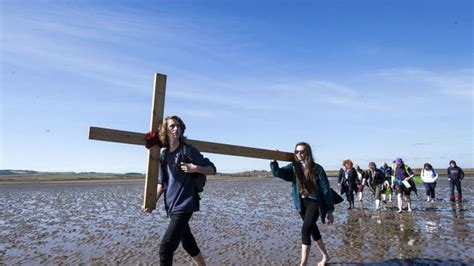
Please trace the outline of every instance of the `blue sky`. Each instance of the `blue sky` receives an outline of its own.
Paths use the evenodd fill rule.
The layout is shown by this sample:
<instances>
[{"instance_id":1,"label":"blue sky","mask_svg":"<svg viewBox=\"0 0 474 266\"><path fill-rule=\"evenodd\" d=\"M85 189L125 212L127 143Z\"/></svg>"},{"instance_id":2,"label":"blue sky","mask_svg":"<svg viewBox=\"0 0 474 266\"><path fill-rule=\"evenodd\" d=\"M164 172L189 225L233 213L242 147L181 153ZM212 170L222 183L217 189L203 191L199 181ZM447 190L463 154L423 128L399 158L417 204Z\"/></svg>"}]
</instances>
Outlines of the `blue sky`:
<instances>
[{"instance_id":1,"label":"blue sky","mask_svg":"<svg viewBox=\"0 0 474 266\"><path fill-rule=\"evenodd\" d=\"M446 168L450 159L456 159L461 167L474 167L473 144L473 1L373 1L112 1L1 1L1 169L31 169L45 171L145 172L147 151L144 147L87 140L89 125L142 132L148 131L154 72L168 74L165 115L178 114L188 125L187 136L193 139L292 151L296 142L307 141L312 145L317 161L327 169L338 169L343 159L350 158L365 168L370 160L379 163L401 156L411 166L418 167L427 161L440 168ZM269 168L266 160L207 154L222 172Z\"/></svg>"}]
</instances>

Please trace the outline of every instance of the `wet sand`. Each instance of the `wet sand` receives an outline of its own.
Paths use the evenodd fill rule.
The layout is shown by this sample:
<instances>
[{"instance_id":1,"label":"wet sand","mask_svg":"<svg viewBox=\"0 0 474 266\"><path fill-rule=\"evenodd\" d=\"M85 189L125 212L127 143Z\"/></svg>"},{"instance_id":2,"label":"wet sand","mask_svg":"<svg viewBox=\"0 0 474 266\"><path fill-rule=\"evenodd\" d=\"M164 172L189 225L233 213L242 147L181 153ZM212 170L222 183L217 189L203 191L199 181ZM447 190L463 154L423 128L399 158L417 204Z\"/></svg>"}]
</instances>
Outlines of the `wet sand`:
<instances>
[{"instance_id":1,"label":"wet sand","mask_svg":"<svg viewBox=\"0 0 474 266\"><path fill-rule=\"evenodd\" d=\"M158 264L159 243L168 223L161 199L157 210L150 214L141 213L140 207L142 199L143 183L110 182L103 183L0 184L0 264L147 264ZM473 192L474 178L468 176L463 182L464 201L453 205L448 199L448 185L445 179L438 182L437 190L438 200L434 203L425 203L424 188L419 185L419 196L413 200L414 212L398 214L390 204L381 212L375 212L371 194L366 189L363 204L356 202L356 210L348 210L346 201L336 206L334 225L318 225L334 264L381 263L392 265L411 263L449 265L474 264L473 217ZM195 213L191 222L191 228L209 265L247 265L251 264L294 265L298 263L300 252L300 229L302 222L293 206L290 194L290 183L278 179L266 178L211 180L206 185L200 212ZM191 261L181 246L175 254L175 265L190 265ZM315 264L320 257L313 244L309 264ZM335 180L331 178L331 185L335 188Z\"/></svg>"}]
</instances>

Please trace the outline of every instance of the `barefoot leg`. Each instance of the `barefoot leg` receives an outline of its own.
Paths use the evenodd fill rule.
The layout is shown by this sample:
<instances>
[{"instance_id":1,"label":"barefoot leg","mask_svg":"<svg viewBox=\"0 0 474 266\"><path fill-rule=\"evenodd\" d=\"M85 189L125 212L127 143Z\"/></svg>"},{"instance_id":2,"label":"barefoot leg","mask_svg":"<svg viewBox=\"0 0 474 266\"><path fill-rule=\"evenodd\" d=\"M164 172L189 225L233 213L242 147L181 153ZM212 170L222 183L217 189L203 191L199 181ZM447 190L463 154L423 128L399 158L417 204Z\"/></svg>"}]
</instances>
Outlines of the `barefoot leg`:
<instances>
[{"instance_id":1,"label":"barefoot leg","mask_svg":"<svg viewBox=\"0 0 474 266\"><path fill-rule=\"evenodd\" d=\"M320 240L315 241L317 248L318 248L322 255L322 260L317 264L322 266L326 264L329 260L330 259L326 249L325 244L324 244L322 239L318 239Z\"/></svg>"},{"instance_id":2,"label":"barefoot leg","mask_svg":"<svg viewBox=\"0 0 474 266\"><path fill-rule=\"evenodd\" d=\"M193 261L194 261L195 265L200 266L205 266L206 264L204 259L202 255L202 253L200 253L196 256L192 257Z\"/></svg>"},{"instance_id":3,"label":"barefoot leg","mask_svg":"<svg viewBox=\"0 0 474 266\"><path fill-rule=\"evenodd\" d=\"M305 266L307 262L309 256L310 246L311 245L306 245L302 244L301 257L301 259L300 266Z\"/></svg>"}]
</instances>

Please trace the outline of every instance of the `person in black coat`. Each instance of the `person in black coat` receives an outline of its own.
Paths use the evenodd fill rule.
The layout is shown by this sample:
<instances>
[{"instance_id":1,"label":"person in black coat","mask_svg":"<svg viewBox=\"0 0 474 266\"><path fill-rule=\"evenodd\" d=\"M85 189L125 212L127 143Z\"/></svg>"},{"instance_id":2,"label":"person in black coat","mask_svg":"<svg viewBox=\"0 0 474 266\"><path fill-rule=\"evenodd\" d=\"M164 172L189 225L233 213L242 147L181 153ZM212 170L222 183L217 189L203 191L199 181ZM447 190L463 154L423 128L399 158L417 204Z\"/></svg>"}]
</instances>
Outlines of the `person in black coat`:
<instances>
[{"instance_id":1,"label":"person in black coat","mask_svg":"<svg viewBox=\"0 0 474 266\"><path fill-rule=\"evenodd\" d=\"M341 186L341 194L346 194L347 201L349 202L349 206L348 209L350 209L355 208L354 201L354 195L358 190L357 181L358 177L357 172L353 166L353 162L349 159L343 161L343 173L340 172L340 176L338 182L338 186Z\"/></svg>"},{"instance_id":2,"label":"person in black coat","mask_svg":"<svg viewBox=\"0 0 474 266\"><path fill-rule=\"evenodd\" d=\"M450 167L447 170L448 180L449 178L450 194L450 199L453 203L455 200L455 196L454 192L456 187L458 193L457 197L459 202L463 201L462 200L462 193L461 182L463 179L465 175L463 171L460 167L458 167L455 161L451 159L450 163Z\"/></svg>"}]
</instances>

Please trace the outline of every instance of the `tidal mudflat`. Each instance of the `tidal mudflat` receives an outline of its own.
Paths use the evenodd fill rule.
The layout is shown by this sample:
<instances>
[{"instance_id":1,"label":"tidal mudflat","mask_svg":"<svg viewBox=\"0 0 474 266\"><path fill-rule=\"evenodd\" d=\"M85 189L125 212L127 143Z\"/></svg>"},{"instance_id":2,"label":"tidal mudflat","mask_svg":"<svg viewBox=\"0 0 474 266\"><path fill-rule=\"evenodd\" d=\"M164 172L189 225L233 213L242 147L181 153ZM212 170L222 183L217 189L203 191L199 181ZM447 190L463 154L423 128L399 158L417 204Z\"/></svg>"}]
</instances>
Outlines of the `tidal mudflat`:
<instances>
[{"instance_id":1,"label":"tidal mudflat","mask_svg":"<svg viewBox=\"0 0 474 266\"><path fill-rule=\"evenodd\" d=\"M0 264L140 264L158 264L158 255L160 240L168 223L161 199L158 204L158 210L150 214L142 213L141 208L143 182L129 182L83 183L66 182L62 183L12 184L0 184ZM474 178L466 177L463 182L464 199L462 203L449 203L447 179L440 177L437 189L438 200L433 203L424 202L424 188L419 186L419 195L414 201L414 212L397 214L395 210L396 203L389 204L380 212L375 212L371 193L366 190L362 204L356 202L356 210L347 210L346 201L336 206L334 225L318 224L334 264L371 263L401 264L409 262L435 264L474 264L473 195ZM290 183L274 178L240 178L209 181L202 196L201 210L192 217L191 228L209 265L246 265L251 264L294 265L298 263L300 252L300 229L302 221L294 209L290 194ZM175 255L175 264L180 265L190 265L191 260L180 246ZM315 263L320 257L314 249L309 263ZM335 188L335 180L331 179L331 185Z\"/></svg>"}]
</instances>

